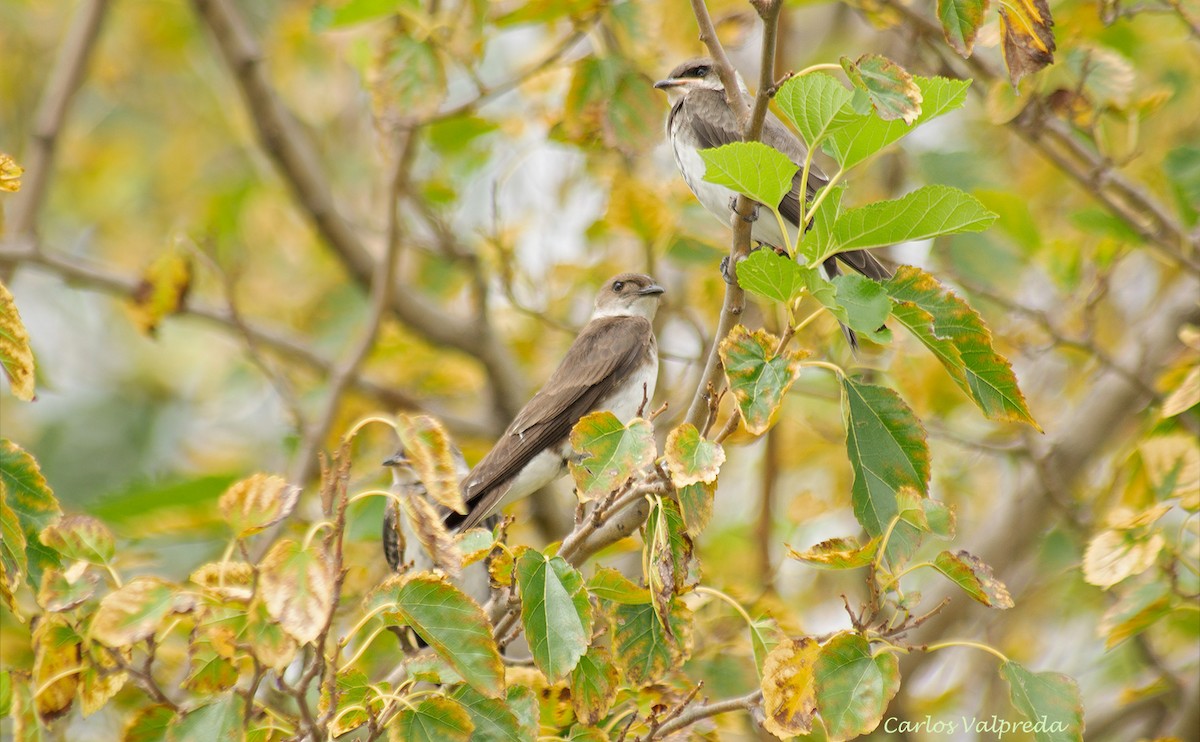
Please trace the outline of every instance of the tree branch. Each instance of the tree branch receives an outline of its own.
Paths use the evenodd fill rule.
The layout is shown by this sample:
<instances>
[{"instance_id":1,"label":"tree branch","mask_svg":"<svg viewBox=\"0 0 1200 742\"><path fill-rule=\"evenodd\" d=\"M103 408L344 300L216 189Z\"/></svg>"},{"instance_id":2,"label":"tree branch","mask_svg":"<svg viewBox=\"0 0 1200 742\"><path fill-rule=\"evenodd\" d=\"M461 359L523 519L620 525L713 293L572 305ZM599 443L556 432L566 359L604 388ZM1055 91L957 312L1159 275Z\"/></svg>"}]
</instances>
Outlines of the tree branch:
<instances>
[{"instance_id":1,"label":"tree branch","mask_svg":"<svg viewBox=\"0 0 1200 742\"><path fill-rule=\"evenodd\" d=\"M314 146L270 84L262 60L262 52L235 5L228 0L192 0L196 11L215 39L219 52L234 76L261 143L299 206L357 283L369 287L376 262L360 237L338 211ZM494 335L482 331L473 319L458 318L431 303L407 285L390 291L389 308L405 325L433 344L458 350L478 360L485 368L492 385L495 408L509 417L515 416L524 397L523 377L510 354Z\"/></svg>"},{"instance_id":2,"label":"tree branch","mask_svg":"<svg viewBox=\"0 0 1200 742\"><path fill-rule=\"evenodd\" d=\"M23 155L24 176L21 190L16 197L8 228L9 235L19 240L28 240L32 246L37 218L47 191L57 145L72 99L82 80L90 55L95 47L108 6L108 0L88 0L80 8L72 20L57 54L36 113L26 150ZM2 274L6 261L0 260L0 274Z\"/></svg>"},{"instance_id":3,"label":"tree branch","mask_svg":"<svg viewBox=\"0 0 1200 742\"><path fill-rule=\"evenodd\" d=\"M694 706L680 714L675 718L659 727L647 740L663 738L676 731L681 730L701 720L722 714L742 710L751 710L761 702L762 696L762 690L757 690L744 696Z\"/></svg>"},{"instance_id":4,"label":"tree branch","mask_svg":"<svg viewBox=\"0 0 1200 742\"><path fill-rule=\"evenodd\" d=\"M707 426L704 418L709 408L709 389L718 394L723 386L722 369L719 356L719 345L736 324L745 308L745 292L736 281L737 264L749 254L752 229L751 219L755 209L754 202L740 194L734 213L733 240L727 266L729 280L716 330L704 367L685 420L703 431ZM756 141L760 138L773 85L774 63L781 0L760 0L753 4L763 20L762 60L758 90L743 135L743 141ZM715 33L711 19L703 0L692 0L692 8L704 41L717 64L726 92L726 97L738 112L746 107L734 73Z\"/></svg>"},{"instance_id":5,"label":"tree branch","mask_svg":"<svg viewBox=\"0 0 1200 742\"><path fill-rule=\"evenodd\" d=\"M256 325L228 310L204 305L190 299L175 313L184 316L192 316L222 330L248 339L257 345L323 376L331 374L336 366L333 362L282 331ZM67 282L131 301L138 290L138 280L115 273L75 256L67 257L43 250L0 250L0 261L26 264L57 276ZM456 434L477 437L489 437L496 435L496 427L480 421L451 414L396 389L371 380L356 373L350 380L351 387L388 407L428 412L437 417Z\"/></svg>"},{"instance_id":6,"label":"tree branch","mask_svg":"<svg viewBox=\"0 0 1200 742\"><path fill-rule=\"evenodd\" d=\"M1200 275L1200 233L1188 234L1175 217L1140 184L1115 170L1111 161L1100 152L1089 135L1090 148L1070 124L1052 113L1040 95L1034 94L1023 111L1007 124L1020 137L1070 177L1112 214L1124 222L1170 261L1196 275ZM883 0L888 7L898 12L908 21L907 27L918 33L928 46L949 66L965 65L972 75L984 84L972 86L975 92L982 95L1004 76L990 64L975 54L965 61L948 53L940 26L898 0Z\"/></svg>"}]
</instances>

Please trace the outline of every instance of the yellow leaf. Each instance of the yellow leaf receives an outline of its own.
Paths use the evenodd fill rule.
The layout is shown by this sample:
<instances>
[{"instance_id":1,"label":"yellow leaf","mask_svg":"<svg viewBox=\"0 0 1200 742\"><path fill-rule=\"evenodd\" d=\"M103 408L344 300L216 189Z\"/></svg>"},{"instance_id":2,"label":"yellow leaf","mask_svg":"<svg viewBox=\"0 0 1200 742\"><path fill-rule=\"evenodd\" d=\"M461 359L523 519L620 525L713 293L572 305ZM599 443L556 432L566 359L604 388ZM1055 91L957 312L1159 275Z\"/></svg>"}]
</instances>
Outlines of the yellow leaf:
<instances>
[{"instance_id":1,"label":"yellow leaf","mask_svg":"<svg viewBox=\"0 0 1200 742\"><path fill-rule=\"evenodd\" d=\"M62 614L45 614L34 630L32 639L34 651L33 683L37 691L34 703L38 716L44 721L56 719L70 710L79 681L79 674L66 672L80 667L82 640Z\"/></svg>"},{"instance_id":2,"label":"yellow leaf","mask_svg":"<svg viewBox=\"0 0 1200 742\"><path fill-rule=\"evenodd\" d=\"M1161 414L1164 419L1176 416L1200 403L1200 365L1194 365L1183 381L1170 395L1163 403Z\"/></svg>"},{"instance_id":3,"label":"yellow leaf","mask_svg":"<svg viewBox=\"0 0 1200 742\"><path fill-rule=\"evenodd\" d=\"M1185 498L1190 496L1194 498L1200 490L1200 450L1194 436L1184 433L1177 433L1153 437L1145 441L1138 447L1147 475L1156 487L1162 487L1169 477L1174 477L1174 485L1170 494L1178 493Z\"/></svg>"},{"instance_id":4,"label":"yellow leaf","mask_svg":"<svg viewBox=\"0 0 1200 742\"><path fill-rule=\"evenodd\" d=\"M35 365L28 334L22 322L12 295L4 285L0 282L0 365L11 384L12 394L22 401L32 401L35 396Z\"/></svg>"},{"instance_id":5,"label":"yellow leaf","mask_svg":"<svg viewBox=\"0 0 1200 742\"><path fill-rule=\"evenodd\" d=\"M305 550L296 542L285 539L275 544L259 565L259 590L269 614L278 621L285 631L303 645L315 640L323 630L333 608L335 576L324 549L318 545L311 545Z\"/></svg>"},{"instance_id":6,"label":"yellow leaf","mask_svg":"<svg viewBox=\"0 0 1200 742\"><path fill-rule=\"evenodd\" d=\"M171 249L161 255L150 264L134 291L132 313L135 324L144 332L153 336L162 319L180 310L184 304L191 286L193 271L191 261L177 249Z\"/></svg>"},{"instance_id":7,"label":"yellow leaf","mask_svg":"<svg viewBox=\"0 0 1200 742\"><path fill-rule=\"evenodd\" d=\"M253 590L253 566L245 562L236 561L232 562L215 562L206 564L193 571L189 578L192 582L202 586L207 591L222 599L238 601L250 601Z\"/></svg>"},{"instance_id":8,"label":"yellow leaf","mask_svg":"<svg viewBox=\"0 0 1200 742\"><path fill-rule=\"evenodd\" d=\"M18 165L12 157L4 152L0 152L0 192L15 192L19 191L21 185L20 178L24 171L22 167Z\"/></svg>"},{"instance_id":9,"label":"yellow leaf","mask_svg":"<svg viewBox=\"0 0 1200 742\"><path fill-rule=\"evenodd\" d=\"M1137 538L1125 531L1105 530L1094 537L1089 544L1084 555L1083 566L1084 577L1088 583L1107 589L1127 578L1141 573L1153 565L1165 542L1161 534L1155 533L1146 538Z\"/></svg>"},{"instance_id":10,"label":"yellow leaf","mask_svg":"<svg viewBox=\"0 0 1200 742\"><path fill-rule=\"evenodd\" d=\"M774 647L764 660L762 687L763 694L764 726L768 731L781 739L788 739L799 734L806 734L812 731L813 718L817 710L817 702L813 671L814 664L822 649L815 639L807 637L783 641Z\"/></svg>"}]
</instances>

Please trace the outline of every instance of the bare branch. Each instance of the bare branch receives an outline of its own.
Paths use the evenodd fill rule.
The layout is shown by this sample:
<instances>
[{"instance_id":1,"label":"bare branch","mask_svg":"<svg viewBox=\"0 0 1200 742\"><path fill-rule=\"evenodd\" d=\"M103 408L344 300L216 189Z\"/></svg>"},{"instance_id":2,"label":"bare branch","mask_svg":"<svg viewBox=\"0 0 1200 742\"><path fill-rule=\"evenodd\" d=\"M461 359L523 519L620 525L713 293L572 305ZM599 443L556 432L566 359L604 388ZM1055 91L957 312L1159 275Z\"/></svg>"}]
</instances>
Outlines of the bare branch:
<instances>
[{"instance_id":1,"label":"bare branch","mask_svg":"<svg viewBox=\"0 0 1200 742\"><path fill-rule=\"evenodd\" d=\"M30 140L23 156L25 172L22 189L18 194L10 217L9 234L21 238L30 238L34 233L38 214L47 192L57 144L74 94L82 81L88 61L97 41L108 6L108 0L89 0L82 4L72 20L56 57L34 119Z\"/></svg>"},{"instance_id":2,"label":"bare branch","mask_svg":"<svg viewBox=\"0 0 1200 742\"><path fill-rule=\"evenodd\" d=\"M197 13L211 31L225 63L233 73L261 143L302 210L351 275L363 286L370 286L377 261L351 226L339 212L312 142L270 84L259 47L239 9L229 0L192 0ZM495 407L512 417L524 398L522 376L512 356L493 334L485 331L474 320L452 316L406 285L390 291L389 308L404 324L431 343L463 352L483 363L493 387Z\"/></svg>"},{"instance_id":3,"label":"bare branch","mask_svg":"<svg viewBox=\"0 0 1200 742\"><path fill-rule=\"evenodd\" d=\"M647 740L664 738L676 731L681 730L701 720L722 714L742 710L751 710L762 701L762 690L757 690L744 696L708 703L697 705L681 713L675 718L659 727L655 732L646 738Z\"/></svg>"},{"instance_id":4,"label":"bare branch","mask_svg":"<svg viewBox=\"0 0 1200 742\"><path fill-rule=\"evenodd\" d=\"M229 309L207 306L190 299L176 311L178 315L195 317L232 334L244 335L260 348L267 349L318 374L327 375L333 372L334 363L305 345L298 339L278 330L260 326L242 317L236 317ZM43 250L0 250L0 262L22 263L56 275L67 282L124 299L133 299L139 283L137 279L115 273L76 256L67 257ZM424 411L439 418L456 434L483 437L496 435L495 427L471 418L465 418L447 413L398 390L356 374L351 380L352 388L391 408Z\"/></svg>"}]
</instances>

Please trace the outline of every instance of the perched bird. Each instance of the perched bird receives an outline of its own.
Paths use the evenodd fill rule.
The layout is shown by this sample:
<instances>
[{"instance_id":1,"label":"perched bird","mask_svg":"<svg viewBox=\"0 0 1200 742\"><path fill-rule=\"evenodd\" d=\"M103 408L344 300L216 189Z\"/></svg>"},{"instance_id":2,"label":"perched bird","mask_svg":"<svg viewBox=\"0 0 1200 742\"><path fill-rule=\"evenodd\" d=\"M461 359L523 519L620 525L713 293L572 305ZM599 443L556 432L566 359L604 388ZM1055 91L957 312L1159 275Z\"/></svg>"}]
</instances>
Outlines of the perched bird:
<instances>
[{"instance_id":1,"label":"perched bird","mask_svg":"<svg viewBox=\"0 0 1200 742\"><path fill-rule=\"evenodd\" d=\"M630 420L654 395L658 366L657 345L651 323L665 289L648 275L625 272L604 283L596 298L592 315L544 386L528 401L492 449L462 482L463 493L469 512L465 515L450 513L445 524L456 531L472 527L501 506L528 495L566 473L571 447L568 439L571 429L587 413L608 409L624 422Z\"/></svg>"},{"instance_id":2,"label":"perched bird","mask_svg":"<svg viewBox=\"0 0 1200 742\"><path fill-rule=\"evenodd\" d=\"M736 193L729 188L703 180L706 166L698 150L717 147L742 140L742 129L726 98L725 91L714 62L707 58L698 58L679 65L664 79L655 84L656 88L665 90L673 105L667 119L666 130L678 168L684 180L705 209L724 221L728 219ZM802 170L794 176L791 190L777 206L784 220L794 228L799 224L802 192L806 201L812 198L816 191L828 183L828 178L814 164L810 169L807 183L801 183ZM807 154L807 148L778 118L768 111L764 123L761 140L802 167ZM865 249L840 253L824 261L823 267L829 279L840 274L839 260L869 278L882 281L890 277L892 273ZM756 219L752 226L752 239L781 249L786 244L776 219ZM843 327L852 345L856 345L855 333Z\"/></svg>"},{"instance_id":3,"label":"perched bird","mask_svg":"<svg viewBox=\"0 0 1200 742\"><path fill-rule=\"evenodd\" d=\"M426 489L402 447L383 464L391 469L393 481L392 491L406 502L402 506L394 499L388 500L384 516L382 541L385 557L392 571L398 571L408 563L414 571L423 571L438 567L455 577L455 582L463 591L482 605L490 598L490 584L486 561L474 563L459 575L461 554L442 523L450 509L429 502ZM457 446L451 446L451 452L455 465L457 480L466 477L468 465ZM484 519L480 526L491 529L499 522L499 517Z\"/></svg>"}]
</instances>

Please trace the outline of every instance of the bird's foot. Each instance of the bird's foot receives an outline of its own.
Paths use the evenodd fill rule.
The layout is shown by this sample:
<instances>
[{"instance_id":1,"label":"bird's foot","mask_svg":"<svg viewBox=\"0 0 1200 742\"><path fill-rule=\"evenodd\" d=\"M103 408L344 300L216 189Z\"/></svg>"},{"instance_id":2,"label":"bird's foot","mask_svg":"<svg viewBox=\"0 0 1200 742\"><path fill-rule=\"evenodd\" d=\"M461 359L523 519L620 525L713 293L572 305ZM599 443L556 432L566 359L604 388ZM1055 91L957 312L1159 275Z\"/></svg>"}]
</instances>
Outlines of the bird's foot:
<instances>
[{"instance_id":1,"label":"bird's foot","mask_svg":"<svg viewBox=\"0 0 1200 742\"><path fill-rule=\"evenodd\" d=\"M727 255L722 258L720 265L720 270L723 280L729 285L735 285L735 282L729 271L730 261L730 257Z\"/></svg>"},{"instance_id":2,"label":"bird's foot","mask_svg":"<svg viewBox=\"0 0 1200 742\"><path fill-rule=\"evenodd\" d=\"M752 204L752 212L748 215L741 215L737 210L737 196L732 196L730 199L729 206L730 210L737 214L743 220L750 223L755 222L758 218L760 204L756 203Z\"/></svg>"}]
</instances>

